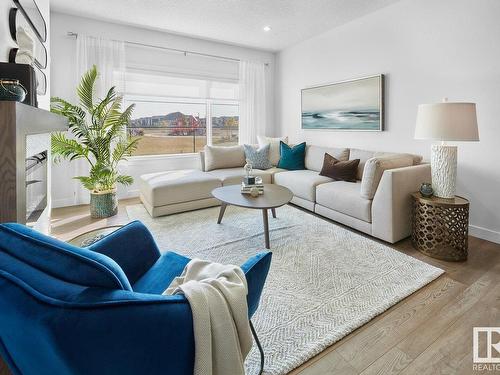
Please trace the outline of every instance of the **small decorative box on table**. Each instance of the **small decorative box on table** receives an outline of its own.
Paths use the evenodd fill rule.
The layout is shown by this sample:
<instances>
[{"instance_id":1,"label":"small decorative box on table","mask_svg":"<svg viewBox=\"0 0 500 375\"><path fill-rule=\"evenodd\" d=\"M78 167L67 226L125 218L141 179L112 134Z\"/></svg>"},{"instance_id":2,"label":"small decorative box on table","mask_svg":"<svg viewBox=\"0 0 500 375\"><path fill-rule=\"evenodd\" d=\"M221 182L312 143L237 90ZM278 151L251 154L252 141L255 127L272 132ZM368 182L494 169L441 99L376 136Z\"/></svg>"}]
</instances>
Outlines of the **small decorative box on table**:
<instances>
[{"instance_id":1,"label":"small decorative box on table","mask_svg":"<svg viewBox=\"0 0 500 375\"><path fill-rule=\"evenodd\" d=\"M454 198L448 199L436 197L423 197L420 192L412 194L413 203L412 220L412 242L414 247L426 255L435 258L448 261L462 261L467 259L468 249L468 232L469 210L469 200L458 196Z\"/></svg>"}]
</instances>

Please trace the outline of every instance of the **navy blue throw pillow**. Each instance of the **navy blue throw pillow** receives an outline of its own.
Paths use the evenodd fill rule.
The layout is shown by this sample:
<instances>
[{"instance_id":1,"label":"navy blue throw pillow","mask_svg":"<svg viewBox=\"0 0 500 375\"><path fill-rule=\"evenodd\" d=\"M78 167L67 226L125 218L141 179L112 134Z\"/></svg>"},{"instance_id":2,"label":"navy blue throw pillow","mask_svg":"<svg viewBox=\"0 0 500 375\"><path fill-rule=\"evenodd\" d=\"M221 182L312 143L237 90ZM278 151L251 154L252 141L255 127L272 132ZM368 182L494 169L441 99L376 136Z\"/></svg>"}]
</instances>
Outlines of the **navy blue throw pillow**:
<instances>
[{"instance_id":1,"label":"navy blue throw pillow","mask_svg":"<svg viewBox=\"0 0 500 375\"><path fill-rule=\"evenodd\" d=\"M291 147L285 143L281 141L280 144L280 159L278 165L279 168L290 170L305 170L305 163L304 161L305 157L306 143L304 142L293 147Z\"/></svg>"}]
</instances>

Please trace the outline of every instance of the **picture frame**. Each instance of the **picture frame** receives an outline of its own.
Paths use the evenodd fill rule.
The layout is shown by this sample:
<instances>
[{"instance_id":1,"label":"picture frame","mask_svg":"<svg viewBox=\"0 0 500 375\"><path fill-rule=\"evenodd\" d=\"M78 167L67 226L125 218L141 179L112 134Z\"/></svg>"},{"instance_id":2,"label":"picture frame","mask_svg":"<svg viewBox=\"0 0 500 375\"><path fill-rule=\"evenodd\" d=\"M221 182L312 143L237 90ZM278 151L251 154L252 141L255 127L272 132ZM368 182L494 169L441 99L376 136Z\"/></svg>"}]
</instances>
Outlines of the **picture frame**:
<instances>
[{"instance_id":1,"label":"picture frame","mask_svg":"<svg viewBox=\"0 0 500 375\"><path fill-rule=\"evenodd\" d=\"M41 42L45 42L47 38L47 28L45 20L42 14L37 5L35 0L13 0L18 8L24 15L30 24L32 25L33 29L39 38Z\"/></svg>"},{"instance_id":2,"label":"picture frame","mask_svg":"<svg viewBox=\"0 0 500 375\"><path fill-rule=\"evenodd\" d=\"M375 132L384 131L384 74L373 75L305 88L301 90L301 128L305 130L364 131Z\"/></svg>"},{"instance_id":3,"label":"picture frame","mask_svg":"<svg viewBox=\"0 0 500 375\"><path fill-rule=\"evenodd\" d=\"M33 42L33 54L34 62L40 69L44 69L47 67L48 59L47 51L43 43L36 34L36 30L34 30L32 24L26 17L25 13L19 10L19 8L11 8L9 14L9 26L11 37L15 42L19 44L17 37L18 28L22 27L31 38ZM17 48L15 51L11 51L9 62L18 63L15 59L17 52Z\"/></svg>"}]
</instances>

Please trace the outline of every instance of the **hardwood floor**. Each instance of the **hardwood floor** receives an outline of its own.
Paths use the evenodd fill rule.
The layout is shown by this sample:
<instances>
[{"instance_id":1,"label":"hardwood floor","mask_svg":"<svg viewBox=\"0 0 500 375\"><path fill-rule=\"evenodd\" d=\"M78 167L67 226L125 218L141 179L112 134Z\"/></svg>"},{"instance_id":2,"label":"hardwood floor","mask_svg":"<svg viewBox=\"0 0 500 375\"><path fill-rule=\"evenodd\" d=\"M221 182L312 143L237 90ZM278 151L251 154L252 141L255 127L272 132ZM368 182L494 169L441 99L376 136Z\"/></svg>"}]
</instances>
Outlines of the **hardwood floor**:
<instances>
[{"instance_id":1,"label":"hardwood floor","mask_svg":"<svg viewBox=\"0 0 500 375\"><path fill-rule=\"evenodd\" d=\"M445 274L380 315L290 373L290 375L316 375L337 374L341 375L404 374L492 374L500 372L474 372L472 364L472 326L500 326L500 245L470 236L469 241L469 260L461 263L446 262L427 257L415 250L408 239L391 246L397 250L445 270ZM89 217L87 205L53 210L52 234L63 240L67 240L87 231L107 225L123 224L129 222L125 206L138 203L138 199L121 200L118 215L110 219L94 220ZM0 375L7 375L8 371L0 361Z\"/></svg>"}]
</instances>

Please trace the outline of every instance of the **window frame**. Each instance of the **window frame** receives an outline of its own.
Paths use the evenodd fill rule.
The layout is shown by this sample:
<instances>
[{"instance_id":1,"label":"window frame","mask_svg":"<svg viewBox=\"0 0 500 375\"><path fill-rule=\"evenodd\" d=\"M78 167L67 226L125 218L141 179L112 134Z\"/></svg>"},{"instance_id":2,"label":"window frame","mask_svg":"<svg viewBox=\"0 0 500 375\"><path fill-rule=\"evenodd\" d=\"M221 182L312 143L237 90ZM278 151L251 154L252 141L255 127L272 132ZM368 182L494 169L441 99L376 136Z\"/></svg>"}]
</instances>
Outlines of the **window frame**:
<instances>
[{"instance_id":1,"label":"window frame","mask_svg":"<svg viewBox=\"0 0 500 375\"><path fill-rule=\"evenodd\" d=\"M186 98L176 97L152 96L129 93L125 90L123 97L125 104L128 105L139 102L158 103L163 103L196 104L205 104L206 126L206 136L207 140L206 144L209 146L213 146L212 139L213 134L212 129L212 105L232 105L238 107L238 119L239 115L240 99L223 99L201 98ZM188 157L193 157L199 153L195 151L196 152L176 153L153 154L147 155L133 155L128 157L129 160L152 159ZM134 97L139 98L141 99L129 99Z\"/></svg>"}]
</instances>

